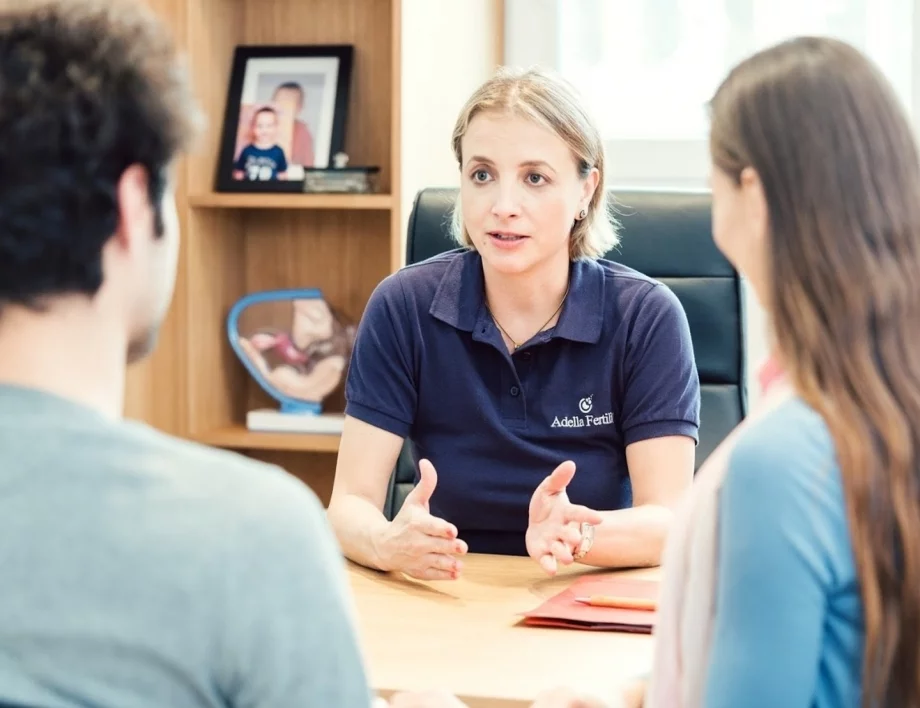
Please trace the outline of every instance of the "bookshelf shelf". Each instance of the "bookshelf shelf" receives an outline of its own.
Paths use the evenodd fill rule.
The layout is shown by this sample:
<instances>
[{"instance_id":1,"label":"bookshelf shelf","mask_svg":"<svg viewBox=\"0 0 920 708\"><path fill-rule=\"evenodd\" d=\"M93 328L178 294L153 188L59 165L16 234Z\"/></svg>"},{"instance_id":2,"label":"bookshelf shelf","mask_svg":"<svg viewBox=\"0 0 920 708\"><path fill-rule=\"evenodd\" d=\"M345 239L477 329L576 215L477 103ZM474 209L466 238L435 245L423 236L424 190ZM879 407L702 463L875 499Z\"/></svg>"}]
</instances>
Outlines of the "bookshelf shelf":
<instances>
[{"instance_id":1,"label":"bookshelf shelf","mask_svg":"<svg viewBox=\"0 0 920 708\"><path fill-rule=\"evenodd\" d=\"M355 209L372 210L390 210L395 202L391 194L269 194L205 193L189 196L189 205L193 207L218 208L267 209L316 209L339 210Z\"/></svg>"},{"instance_id":2,"label":"bookshelf shelf","mask_svg":"<svg viewBox=\"0 0 920 708\"><path fill-rule=\"evenodd\" d=\"M336 434L254 432L242 425L236 425L216 429L194 437L199 442L217 447L244 450L268 450L334 453L338 451L340 436Z\"/></svg>"}]
</instances>

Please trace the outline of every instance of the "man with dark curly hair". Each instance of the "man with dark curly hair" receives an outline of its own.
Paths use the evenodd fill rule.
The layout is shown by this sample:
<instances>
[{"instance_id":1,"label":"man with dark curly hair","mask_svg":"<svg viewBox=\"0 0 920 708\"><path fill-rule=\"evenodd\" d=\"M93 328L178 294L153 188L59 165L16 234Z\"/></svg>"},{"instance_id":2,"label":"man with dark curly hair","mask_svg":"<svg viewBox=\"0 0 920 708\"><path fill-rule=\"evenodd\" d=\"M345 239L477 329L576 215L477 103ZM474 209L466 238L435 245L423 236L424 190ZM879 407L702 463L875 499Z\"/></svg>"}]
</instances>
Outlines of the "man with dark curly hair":
<instances>
[{"instance_id":1,"label":"man with dark curly hair","mask_svg":"<svg viewBox=\"0 0 920 708\"><path fill-rule=\"evenodd\" d=\"M141 0L34 0L16 2L0 1L0 705L112 708L188 708L370 705L371 700L354 628L342 557L327 528L323 508L307 487L277 467L173 438L121 417L126 365L150 353L171 299L177 263L178 221L172 191L177 160L192 144L201 123L189 81L169 35Z\"/></svg>"}]
</instances>

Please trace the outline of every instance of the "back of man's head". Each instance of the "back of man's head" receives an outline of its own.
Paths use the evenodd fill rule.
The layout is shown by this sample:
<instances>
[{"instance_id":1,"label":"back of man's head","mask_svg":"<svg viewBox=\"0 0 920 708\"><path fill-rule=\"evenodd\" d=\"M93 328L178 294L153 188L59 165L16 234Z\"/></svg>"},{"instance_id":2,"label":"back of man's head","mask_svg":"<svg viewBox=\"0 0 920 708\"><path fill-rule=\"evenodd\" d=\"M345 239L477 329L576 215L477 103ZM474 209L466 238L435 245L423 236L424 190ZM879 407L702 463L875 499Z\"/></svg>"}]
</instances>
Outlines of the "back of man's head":
<instances>
[{"instance_id":1,"label":"back of man's head","mask_svg":"<svg viewBox=\"0 0 920 708\"><path fill-rule=\"evenodd\" d=\"M13 311L30 316L53 310L61 300L94 303L100 291L110 291L102 314L124 329L128 347L137 356L147 351L171 298L175 272L178 230L171 190L171 166L198 133L199 115L188 78L180 62L167 27L139 0L37 0L26 2L0 0L0 324Z\"/></svg>"}]
</instances>

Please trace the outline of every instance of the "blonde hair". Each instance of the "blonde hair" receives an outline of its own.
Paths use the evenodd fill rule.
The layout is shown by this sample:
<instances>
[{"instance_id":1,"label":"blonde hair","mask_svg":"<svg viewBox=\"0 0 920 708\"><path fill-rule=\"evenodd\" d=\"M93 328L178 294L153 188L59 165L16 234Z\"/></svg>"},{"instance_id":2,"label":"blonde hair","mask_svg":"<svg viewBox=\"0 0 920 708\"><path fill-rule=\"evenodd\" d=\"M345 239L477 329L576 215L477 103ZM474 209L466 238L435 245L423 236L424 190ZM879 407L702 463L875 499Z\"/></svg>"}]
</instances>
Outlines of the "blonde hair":
<instances>
[{"instance_id":1,"label":"blonde hair","mask_svg":"<svg viewBox=\"0 0 920 708\"><path fill-rule=\"evenodd\" d=\"M581 177L586 178L593 167L599 171L599 181L586 210L585 218L576 220L570 234L569 250L571 260L600 258L620 242L609 207L605 185L604 150L600 132L582 104L579 96L571 85L556 75L535 68L521 70L504 67L475 91L461 110L453 130L452 147L458 164L462 165L461 142L473 118L481 112L513 113L533 121L551 130L565 142L573 154ZM462 221L459 196L453 210L451 229L454 239L461 245L474 249L474 245Z\"/></svg>"}]
</instances>

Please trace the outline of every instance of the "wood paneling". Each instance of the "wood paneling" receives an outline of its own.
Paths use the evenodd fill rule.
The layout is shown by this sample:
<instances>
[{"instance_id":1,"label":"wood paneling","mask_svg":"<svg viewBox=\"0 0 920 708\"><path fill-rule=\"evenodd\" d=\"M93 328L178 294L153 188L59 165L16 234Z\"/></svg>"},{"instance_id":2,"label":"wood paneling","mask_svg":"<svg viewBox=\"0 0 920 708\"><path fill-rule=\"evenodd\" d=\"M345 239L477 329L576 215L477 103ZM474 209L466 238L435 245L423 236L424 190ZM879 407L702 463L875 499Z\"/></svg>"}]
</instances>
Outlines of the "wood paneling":
<instances>
[{"instance_id":1,"label":"wood paneling","mask_svg":"<svg viewBox=\"0 0 920 708\"><path fill-rule=\"evenodd\" d=\"M215 182L218 151L227 97L234 47L243 42L244 4L242 0L184 0L187 16L188 34L187 49L193 77L199 98L207 118L208 130L199 149L189 160L189 190L192 195L212 192Z\"/></svg>"},{"instance_id":2,"label":"wood paneling","mask_svg":"<svg viewBox=\"0 0 920 708\"><path fill-rule=\"evenodd\" d=\"M391 104L393 100L392 85L400 67L392 65L391 2L384 0L247 0L245 4L244 41L250 44L353 44L355 49L346 132L346 148L352 165L380 165L380 191L389 193L392 188Z\"/></svg>"},{"instance_id":3,"label":"wood paneling","mask_svg":"<svg viewBox=\"0 0 920 708\"><path fill-rule=\"evenodd\" d=\"M174 434L242 452L280 465L309 484L325 503L331 490L338 440L335 435L283 435L252 433L245 429L246 410L273 405L236 358L226 336L226 317L233 303L247 293L278 288L316 287L353 322L359 321L373 288L402 263L399 172L400 108L400 0L147 0L171 25L188 56L189 67L207 120L207 130L197 148L180 163L177 199L182 235L179 270L174 299L154 355L130 371L126 401L127 414ZM221 194L214 189L219 144L234 46L241 44L353 44L355 51L346 133L346 149L353 165L380 166L379 195ZM341 410L344 404L341 388L326 401L325 410Z\"/></svg>"},{"instance_id":4,"label":"wood paneling","mask_svg":"<svg viewBox=\"0 0 920 708\"><path fill-rule=\"evenodd\" d=\"M174 299L159 333L157 348L148 358L128 369L125 396L125 415L131 418L146 421L171 434L183 434L188 426L184 397L180 392L184 392L187 372L187 363L183 354L187 329L183 304L187 299L187 271L181 253ZM186 0L146 0L148 4L171 28L180 47L187 45ZM187 210L187 163L183 158L176 172L175 196L181 233L188 229ZM165 382L180 395L167 396L158 388L163 386Z\"/></svg>"},{"instance_id":5,"label":"wood paneling","mask_svg":"<svg viewBox=\"0 0 920 708\"><path fill-rule=\"evenodd\" d=\"M243 420L245 395L248 377L230 347L226 331L226 318L233 303L246 294L245 281L245 251L246 237L239 212L210 209L193 209L190 213L190 227L186 242L187 268L187 299L183 304L187 312L187 346L183 356L190 366L186 394L190 422L188 433L193 435Z\"/></svg>"},{"instance_id":6,"label":"wood paneling","mask_svg":"<svg viewBox=\"0 0 920 708\"><path fill-rule=\"evenodd\" d=\"M402 145L401 141L402 127L401 114L402 100L401 96L402 56L402 0L391 0L392 4L390 21L391 41L391 56L390 107L392 119L390 135L391 173L390 191L393 202L390 224L390 270L394 272L404 264L405 241L403 236L402 215L399 207L402 197L401 176L402 172L401 159Z\"/></svg>"}]
</instances>

